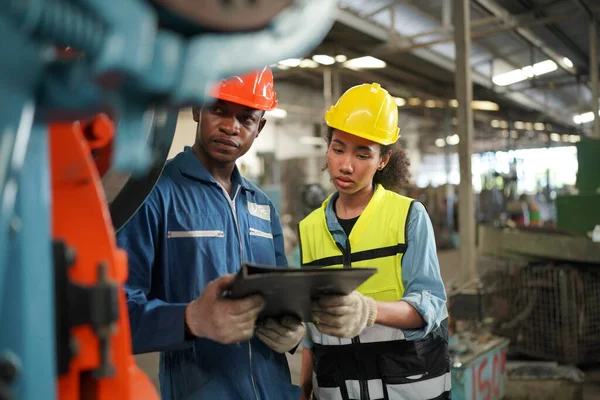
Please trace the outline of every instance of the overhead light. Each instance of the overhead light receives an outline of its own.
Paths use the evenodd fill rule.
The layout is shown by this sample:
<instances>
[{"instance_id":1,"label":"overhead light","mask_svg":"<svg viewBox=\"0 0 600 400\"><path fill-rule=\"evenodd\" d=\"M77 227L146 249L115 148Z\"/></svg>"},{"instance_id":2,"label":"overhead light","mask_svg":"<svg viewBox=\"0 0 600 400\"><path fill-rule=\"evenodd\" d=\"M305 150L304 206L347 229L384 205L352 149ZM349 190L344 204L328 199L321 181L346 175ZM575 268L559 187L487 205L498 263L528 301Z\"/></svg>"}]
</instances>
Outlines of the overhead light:
<instances>
[{"instance_id":1,"label":"overhead light","mask_svg":"<svg viewBox=\"0 0 600 400\"><path fill-rule=\"evenodd\" d=\"M421 104L421 100L418 98L411 98L408 100L408 104L412 106L417 106Z\"/></svg>"},{"instance_id":2,"label":"overhead light","mask_svg":"<svg viewBox=\"0 0 600 400\"><path fill-rule=\"evenodd\" d=\"M334 64L336 60L332 57L328 55L313 55L312 60L320 64L325 65L330 65Z\"/></svg>"},{"instance_id":3,"label":"overhead light","mask_svg":"<svg viewBox=\"0 0 600 400\"><path fill-rule=\"evenodd\" d=\"M300 68L317 68L318 66L318 64L314 61L310 59L303 59L300 63Z\"/></svg>"},{"instance_id":4,"label":"overhead light","mask_svg":"<svg viewBox=\"0 0 600 400\"><path fill-rule=\"evenodd\" d=\"M511 130L510 133L510 137L513 139L517 139L519 136L518 132L514 130Z\"/></svg>"},{"instance_id":5,"label":"overhead light","mask_svg":"<svg viewBox=\"0 0 600 400\"><path fill-rule=\"evenodd\" d=\"M491 121L491 126L494 128L500 128L500 121L495 119Z\"/></svg>"},{"instance_id":6,"label":"overhead light","mask_svg":"<svg viewBox=\"0 0 600 400\"><path fill-rule=\"evenodd\" d=\"M343 55L336 55L335 57L335 61L342 63L346 61L347 60L347 56Z\"/></svg>"},{"instance_id":7,"label":"overhead light","mask_svg":"<svg viewBox=\"0 0 600 400\"><path fill-rule=\"evenodd\" d=\"M365 56L345 61L344 64L345 67L353 70L360 69L376 69L385 68L387 64L384 61L371 56Z\"/></svg>"},{"instance_id":8,"label":"overhead light","mask_svg":"<svg viewBox=\"0 0 600 400\"><path fill-rule=\"evenodd\" d=\"M548 123L548 124L545 125L545 129L548 131L551 131L552 129L552 125Z\"/></svg>"},{"instance_id":9,"label":"overhead light","mask_svg":"<svg viewBox=\"0 0 600 400\"><path fill-rule=\"evenodd\" d=\"M472 103L472 109L484 111L498 111L500 106L496 103L489 101L473 100Z\"/></svg>"},{"instance_id":10,"label":"overhead light","mask_svg":"<svg viewBox=\"0 0 600 400\"><path fill-rule=\"evenodd\" d=\"M540 136L540 138L543 142L547 142L549 141L549 137L546 133L542 133Z\"/></svg>"},{"instance_id":11,"label":"overhead light","mask_svg":"<svg viewBox=\"0 0 600 400\"><path fill-rule=\"evenodd\" d=\"M399 97L395 97L396 106L401 107L405 105L406 105L406 100L403 98Z\"/></svg>"},{"instance_id":12,"label":"overhead light","mask_svg":"<svg viewBox=\"0 0 600 400\"><path fill-rule=\"evenodd\" d=\"M524 129L525 127L525 123L521 121L517 121L514 123L514 127L517 129Z\"/></svg>"},{"instance_id":13,"label":"overhead light","mask_svg":"<svg viewBox=\"0 0 600 400\"><path fill-rule=\"evenodd\" d=\"M560 135L557 133L551 133L550 135L550 139L555 142L561 141L560 140Z\"/></svg>"},{"instance_id":14,"label":"overhead light","mask_svg":"<svg viewBox=\"0 0 600 400\"><path fill-rule=\"evenodd\" d=\"M297 58L292 58L290 59L286 59L279 62L279 64L290 67L298 67L300 64L302 60Z\"/></svg>"},{"instance_id":15,"label":"overhead light","mask_svg":"<svg viewBox=\"0 0 600 400\"><path fill-rule=\"evenodd\" d=\"M435 146L441 148L445 147L446 143L446 140L443 138L439 138L435 140Z\"/></svg>"},{"instance_id":16,"label":"overhead light","mask_svg":"<svg viewBox=\"0 0 600 400\"><path fill-rule=\"evenodd\" d=\"M300 143L305 145L320 146L324 146L325 144L324 140L320 137L310 136L302 136L298 139Z\"/></svg>"},{"instance_id":17,"label":"overhead light","mask_svg":"<svg viewBox=\"0 0 600 400\"><path fill-rule=\"evenodd\" d=\"M578 135L569 135L569 142L572 143L577 143L581 141L581 137Z\"/></svg>"},{"instance_id":18,"label":"overhead light","mask_svg":"<svg viewBox=\"0 0 600 400\"><path fill-rule=\"evenodd\" d=\"M437 103L433 100L427 100L425 103L425 107L430 108L435 108L436 104Z\"/></svg>"},{"instance_id":19,"label":"overhead light","mask_svg":"<svg viewBox=\"0 0 600 400\"><path fill-rule=\"evenodd\" d=\"M457 99L450 99L448 105L449 103L449 106L453 108L457 108L459 104Z\"/></svg>"},{"instance_id":20,"label":"overhead light","mask_svg":"<svg viewBox=\"0 0 600 400\"><path fill-rule=\"evenodd\" d=\"M501 135L504 138L508 138L509 136L509 131L507 130L502 130Z\"/></svg>"},{"instance_id":21,"label":"overhead light","mask_svg":"<svg viewBox=\"0 0 600 400\"><path fill-rule=\"evenodd\" d=\"M270 117L278 119L283 119L287 117L287 111L284 109L279 108L275 108L275 109L268 111L266 111L265 115L268 117Z\"/></svg>"},{"instance_id":22,"label":"overhead light","mask_svg":"<svg viewBox=\"0 0 600 400\"><path fill-rule=\"evenodd\" d=\"M573 116L573 121L577 124L582 124L592 122L594 119L594 115L592 111L581 114Z\"/></svg>"},{"instance_id":23,"label":"overhead light","mask_svg":"<svg viewBox=\"0 0 600 400\"><path fill-rule=\"evenodd\" d=\"M551 60L546 60L520 69L516 69L502 74L497 75L492 78L493 83L499 86L506 86L538 76L554 71L558 68L557 64Z\"/></svg>"},{"instance_id":24,"label":"overhead light","mask_svg":"<svg viewBox=\"0 0 600 400\"><path fill-rule=\"evenodd\" d=\"M504 121L500 121L500 128L504 129L508 129L509 125L508 122L503 120Z\"/></svg>"},{"instance_id":25,"label":"overhead light","mask_svg":"<svg viewBox=\"0 0 600 400\"><path fill-rule=\"evenodd\" d=\"M278 64L273 67L281 70L288 70L290 67L286 65L280 64Z\"/></svg>"},{"instance_id":26,"label":"overhead light","mask_svg":"<svg viewBox=\"0 0 600 400\"><path fill-rule=\"evenodd\" d=\"M538 131L543 131L545 128L545 124L540 122L535 122L537 123L533 124L534 129Z\"/></svg>"},{"instance_id":27,"label":"overhead light","mask_svg":"<svg viewBox=\"0 0 600 400\"><path fill-rule=\"evenodd\" d=\"M565 57L564 56L562 60L564 64L570 68L573 68L574 66L573 62L572 62L569 58Z\"/></svg>"},{"instance_id":28,"label":"overhead light","mask_svg":"<svg viewBox=\"0 0 600 400\"><path fill-rule=\"evenodd\" d=\"M562 136L561 134L561 138L563 142L569 142L569 135L565 134L563 134Z\"/></svg>"},{"instance_id":29,"label":"overhead light","mask_svg":"<svg viewBox=\"0 0 600 400\"><path fill-rule=\"evenodd\" d=\"M531 130L535 129L533 127L533 123L529 122L526 122L525 125L525 129L527 130Z\"/></svg>"},{"instance_id":30,"label":"overhead light","mask_svg":"<svg viewBox=\"0 0 600 400\"><path fill-rule=\"evenodd\" d=\"M457 145L460 141L458 134L454 134L445 138L448 145Z\"/></svg>"}]
</instances>

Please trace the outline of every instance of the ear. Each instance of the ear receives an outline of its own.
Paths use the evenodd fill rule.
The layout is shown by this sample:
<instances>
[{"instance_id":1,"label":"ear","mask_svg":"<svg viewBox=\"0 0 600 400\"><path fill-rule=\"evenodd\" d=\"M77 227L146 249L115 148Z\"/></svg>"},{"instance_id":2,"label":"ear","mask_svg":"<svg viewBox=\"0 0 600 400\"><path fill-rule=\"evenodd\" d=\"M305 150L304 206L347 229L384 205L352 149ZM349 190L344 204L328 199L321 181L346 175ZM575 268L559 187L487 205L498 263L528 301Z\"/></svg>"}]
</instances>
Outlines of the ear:
<instances>
[{"instance_id":1,"label":"ear","mask_svg":"<svg viewBox=\"0 0 600 400\"><path fill-rule=\"evenodd\" d=\"M265 118L261 118L261 121L260 119L258 127L257 131L256 136L257 138L258 136L263 129L267 121Z\"/></svg>"},{"instance_id":2,"label":"ear","mask_svg":"<svg viewBox=\"0 0 600 400\"><path fill-rule=\"evenodd\" d=\"M389 162L392 153L390 152L389 152L385 155L380 157L380 161L378 166L378 170L381 170L386 167Z\"/></svg>"},{"instance_id":3,"label":"ear","mask_svg":"<svg viewBox=\"0 0 600 400\"><path fill-rule=\"evenodd\" d=\"M201 110L199 107L194 107L193 109L192 107L193 118L195 122L199 122L200 118L200 114Z\"/></svg>"}]
</instances>

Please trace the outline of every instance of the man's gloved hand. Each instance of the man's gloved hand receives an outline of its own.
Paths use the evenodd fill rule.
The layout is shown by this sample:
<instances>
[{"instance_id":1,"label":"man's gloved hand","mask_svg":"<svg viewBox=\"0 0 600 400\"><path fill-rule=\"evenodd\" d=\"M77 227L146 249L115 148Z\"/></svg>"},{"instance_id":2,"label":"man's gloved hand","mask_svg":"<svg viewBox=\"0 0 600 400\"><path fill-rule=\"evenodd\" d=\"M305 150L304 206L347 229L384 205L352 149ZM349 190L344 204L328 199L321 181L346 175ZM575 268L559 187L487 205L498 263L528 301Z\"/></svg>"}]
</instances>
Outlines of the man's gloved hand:
<instances>
[{"instance_id":1,"label":"man's gloved hand","mask_svg":"<svg viewBox=\"0 0 600 400\"><path fill-rule=\"evenodd\" d=\"M372 326L375 322L377 314L377 308L375 300L356 291L344 296L334 295L323 296L312 302L312 311L313 321L317 329L322 333L342 338L352 338L358 335L367 327Z\"/></svg>"},{"instance_id":2,"label":"man's gloved hand","mask_svg":"<svg viewBox=\"0 0 600 400\"><path fill-rule=\"evenodd\" d=\"M208 284L201 295L195 300L188 304L185 311L185 320L187 330L196 337L204 337L223 344L237 343L248 340L253 336L255 323L259 313L265 305L264 299L258 295L236 300L223 298L223 293L234 281L236 275L225 275Z\"/></svg>"},{"instance_id":3,"label":"man's gloved hand","mask_svg":"<svg viewBox=\"0 0 600 400\"><path fill-rule=\"evenodd\" d=\"M257 337L273 350L279 353L284 353L290 351L298 345L304 337L306 332L304 324L296 318L291 316L287 316L278 321L272 318L265 319L259 323L255 331Z\"/></svg>"}]
</instances>

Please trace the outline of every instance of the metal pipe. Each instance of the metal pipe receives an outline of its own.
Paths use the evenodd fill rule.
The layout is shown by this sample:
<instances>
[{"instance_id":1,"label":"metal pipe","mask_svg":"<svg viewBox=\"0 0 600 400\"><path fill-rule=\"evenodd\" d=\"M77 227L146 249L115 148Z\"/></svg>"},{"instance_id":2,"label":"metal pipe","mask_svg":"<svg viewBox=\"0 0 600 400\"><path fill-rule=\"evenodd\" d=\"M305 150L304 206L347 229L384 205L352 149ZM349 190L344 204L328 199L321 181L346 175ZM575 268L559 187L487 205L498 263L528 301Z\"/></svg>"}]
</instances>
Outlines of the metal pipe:
<instances>
[{"instance_id":1,"label":"metal pipe","mask_svg":"<svg viewBox=\"0 0 600 400\"><path fill-rule=\"evenodd\" d=\"M472 168L471 164L473 133L473 112L471 106L473 95L473 87L471 73L471 38L470 15L470 0L454 0L454 15L455 40L456 50L456 92L459 105L457 109L458 123L457 130L460 140L458 144L459 165L460 171L459 196L459 224L461 267L461 281L466 282L477 277L476 262L475 217L475 210L472 183Z\"/></svg>"},{"instance_id":2,"label":"metal pipe","mask_svg":"<svg viewBox=\"0 0 600 400\"><path fill-rule=\"evenodd\" d=\"M590 23L590 69L592 92L592 111L594 115L593 132L593 137L600 138L600 127L599 104L599 84L598 61L598 41L597 22L593 18Z\"/></svg>"}]
</instances>

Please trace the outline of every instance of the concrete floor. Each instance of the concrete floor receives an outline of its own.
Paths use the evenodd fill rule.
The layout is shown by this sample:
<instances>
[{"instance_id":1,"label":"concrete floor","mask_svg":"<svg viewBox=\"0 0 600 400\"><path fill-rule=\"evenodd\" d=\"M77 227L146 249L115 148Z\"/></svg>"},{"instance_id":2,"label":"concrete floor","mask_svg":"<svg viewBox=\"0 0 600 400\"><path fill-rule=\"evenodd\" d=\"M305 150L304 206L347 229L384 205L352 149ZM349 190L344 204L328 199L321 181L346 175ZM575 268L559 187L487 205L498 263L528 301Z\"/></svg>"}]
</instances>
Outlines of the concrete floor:
<instances>
[{"instance_id":1,"label":"concrete floor","mask_svg":"<svg viewBox=\"0 0 600 400\"><path fill-rule=\"evenodd\" d=\"M440 251L438 255L440 263L440 268L444 282L447 284L452 280L458 279L459 275L460 255L458 250L447 250L445 251ZM586 371L586 383L584 387L583 400L600 400L600 369ZM136 356L137 363L153 381L158 388L158 353L152 353ZM288 355L288 359L292 375L293 382L297 383L299 379L301 363L301 350L292 356Z\"/></svg>"}]
</instances>

